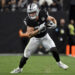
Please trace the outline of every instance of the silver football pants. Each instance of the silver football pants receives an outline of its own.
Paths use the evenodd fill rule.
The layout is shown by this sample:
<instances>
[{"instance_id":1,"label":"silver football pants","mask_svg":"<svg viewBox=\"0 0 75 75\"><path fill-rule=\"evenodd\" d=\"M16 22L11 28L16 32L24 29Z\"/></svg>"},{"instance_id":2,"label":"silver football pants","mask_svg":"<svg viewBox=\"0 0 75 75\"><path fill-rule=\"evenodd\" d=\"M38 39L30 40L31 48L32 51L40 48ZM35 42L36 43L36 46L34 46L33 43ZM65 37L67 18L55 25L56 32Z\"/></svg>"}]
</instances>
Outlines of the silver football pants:
<instances>
[{"instance_id":1,"label":"silver football pants","mask_svg":"<svg viewBox=\"0 0 75 75\"><path fill-rule=\"evenodd\" d=\"M40 45L41 45L46 49L44 50L49 51L52 47L56 47L54 42L49 35L50 34L46 34L44 37L40 38L32 37L29 42L24 51L24 56L28 58L30 55L31 57L31 54L35 52Z\"/></svg>"}]
</instances>

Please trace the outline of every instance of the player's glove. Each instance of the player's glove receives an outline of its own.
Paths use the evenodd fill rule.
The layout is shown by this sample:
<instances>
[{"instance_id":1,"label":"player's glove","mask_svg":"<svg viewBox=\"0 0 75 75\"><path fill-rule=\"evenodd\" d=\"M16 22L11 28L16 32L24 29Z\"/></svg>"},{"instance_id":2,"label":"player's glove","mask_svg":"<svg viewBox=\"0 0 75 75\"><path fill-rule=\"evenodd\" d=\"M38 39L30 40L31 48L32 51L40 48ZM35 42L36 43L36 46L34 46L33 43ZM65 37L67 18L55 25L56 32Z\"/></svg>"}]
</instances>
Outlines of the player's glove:
<instances>
[{"instance_id":1,"label":"player's glove","mask_svg":"<svg viewBox=\"0 0 75 75\"><path fill-rule=\"evenodd\" d=\"M47 27L48 29L52 29L56 28L57 25L52 22L53 21L48 21L47 23Z\"/></svg>"},{"instance_id":2,"label":"player's glove","mask_svg":"<svg viewBox=\"0 0 75 75\"><path fill-rule=\"evenodd\" d=\"M43 30L46 26L45 27L45 23L42 23L39 27L39 29L38 27L39 32Z\"/></svg>"}]
</instances>

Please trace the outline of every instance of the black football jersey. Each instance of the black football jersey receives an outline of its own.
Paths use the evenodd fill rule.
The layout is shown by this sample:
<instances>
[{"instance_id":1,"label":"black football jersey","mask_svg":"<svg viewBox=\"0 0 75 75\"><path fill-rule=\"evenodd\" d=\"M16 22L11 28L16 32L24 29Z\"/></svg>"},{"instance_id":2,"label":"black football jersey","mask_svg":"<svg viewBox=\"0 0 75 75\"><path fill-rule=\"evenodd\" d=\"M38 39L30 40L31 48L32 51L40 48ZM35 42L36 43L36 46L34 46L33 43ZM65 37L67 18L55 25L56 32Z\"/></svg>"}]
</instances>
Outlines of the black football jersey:
<instances>
[{"instance_id":1,"label":"black football jersey","mask_svg":"<svg viewBox=\"0 0 75 75\"><path fill-rule=\"evenodd\" d=\"M43 10L40 10L39 14L39 18L36 22L36 20L32 20L27 16L24 21L25 25L32 27L34 27L36 30L42 23L46 23L47 21L48 14L47 11ZM41 32L34 36L38 38L39 38L44 36L47 32L47 29L45 27Z\"/></svg>"}]
</instances>

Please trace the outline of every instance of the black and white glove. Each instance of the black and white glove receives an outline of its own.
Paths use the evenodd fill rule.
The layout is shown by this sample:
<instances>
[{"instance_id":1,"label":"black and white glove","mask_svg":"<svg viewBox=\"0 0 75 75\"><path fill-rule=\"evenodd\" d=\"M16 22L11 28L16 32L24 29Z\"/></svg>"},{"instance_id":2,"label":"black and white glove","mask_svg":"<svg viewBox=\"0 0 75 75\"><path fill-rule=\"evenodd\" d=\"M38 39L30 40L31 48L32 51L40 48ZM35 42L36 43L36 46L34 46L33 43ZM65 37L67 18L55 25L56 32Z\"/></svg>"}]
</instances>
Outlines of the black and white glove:
<instances>
[{"instance_id":1,"label":"black and white glove","mask_svg":"<svg viewBox=\"0 0 75 75\"><path fill-rule=\"evenodd\" d=\"M57 25L52 22L53 21L48 21L47 23L47 27L48 29L52 29L56 28Z\"/></svg>"},{"instance_id":2,"label":"black and white glove","mask_svg":"<svg viewBox=\"0 0 75 75\"><path fill-rule=\"evenodd\" d=\"M45 27L45 23L42 23L39 27L39 29L38 27L39 32L43 30L46 26Z\"/></svg>"}]
</instances>

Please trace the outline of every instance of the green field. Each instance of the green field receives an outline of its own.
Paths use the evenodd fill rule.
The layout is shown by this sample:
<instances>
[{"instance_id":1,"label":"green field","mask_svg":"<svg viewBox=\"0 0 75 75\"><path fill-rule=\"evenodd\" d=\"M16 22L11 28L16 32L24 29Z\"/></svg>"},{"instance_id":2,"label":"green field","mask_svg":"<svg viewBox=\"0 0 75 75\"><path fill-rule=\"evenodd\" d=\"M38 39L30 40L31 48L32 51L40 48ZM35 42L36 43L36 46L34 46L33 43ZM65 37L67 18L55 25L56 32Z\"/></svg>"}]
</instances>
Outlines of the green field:
<instances>
[{"instance_id":1,"label":"green field","mask_svg":"<svg viewBox=\"0 0 75 75\"><path fill-rule=\"evenodd\" d=\"M68 70L64 70L58 67L55 61L52 56L31 56L29 60L28 60L26 65L24 67L23 72L18 74L13 74L16 75L75 75L75 58L70 57L66 56L61 56L61 60L68 65L69 65L69 69ZM11 72L10 71L17 67L19 63L21 56L0 56L0 75L13 75L9 73Z\"/></svg>"}]
</instances>

